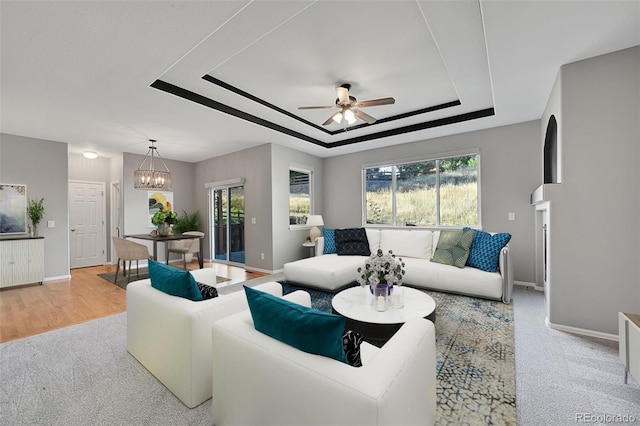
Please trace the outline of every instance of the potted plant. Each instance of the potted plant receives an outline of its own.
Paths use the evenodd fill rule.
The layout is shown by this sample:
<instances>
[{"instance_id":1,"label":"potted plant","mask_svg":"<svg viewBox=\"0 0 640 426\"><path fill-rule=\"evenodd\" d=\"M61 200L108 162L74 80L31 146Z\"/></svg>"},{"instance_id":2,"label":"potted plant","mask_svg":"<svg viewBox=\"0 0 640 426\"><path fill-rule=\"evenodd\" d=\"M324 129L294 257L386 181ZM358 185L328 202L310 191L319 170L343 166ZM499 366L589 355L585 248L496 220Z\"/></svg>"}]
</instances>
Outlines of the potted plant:
<instances>
[{"instance_id":1,"label":"potted plant","mask_svg":"<svg viewBox=\"0 0 640 426\"><path fill-rule=\"evenodd\" d=\"M27 208L27 213L32 223L33 227L33 236L38 236L38 231L37 233L38 225L43 218L44 212L44 207L43 203L44 201L44 197L39 200L32 200L34 199L29 200Z\"/></svg>"},{"instance_id":2,"label":"potted plant","mask_svg":"<svg viewBox=\"0 0 640 426\"><path fill-rule=\"evenodd\" d=\"M154 214L151 220L153 224L157 226L158 235L162 236L166 236L170 234L171 228L170 226L176 222L177 218L177 213L173 211L169 210L160 210Z\"/></svg>"},{"instance_id":3,"label":"potted plant","mask_svg":"<svg viewBox=\"0 0 640 426\"><path fill-rule=\"evenodd\" d=\"M190 231L197 231L199 223L199 213L197 210L189 214L183 210L182 215L176 219L174 226L174 232L181 234Z\"/></svg>"}]
</instances>

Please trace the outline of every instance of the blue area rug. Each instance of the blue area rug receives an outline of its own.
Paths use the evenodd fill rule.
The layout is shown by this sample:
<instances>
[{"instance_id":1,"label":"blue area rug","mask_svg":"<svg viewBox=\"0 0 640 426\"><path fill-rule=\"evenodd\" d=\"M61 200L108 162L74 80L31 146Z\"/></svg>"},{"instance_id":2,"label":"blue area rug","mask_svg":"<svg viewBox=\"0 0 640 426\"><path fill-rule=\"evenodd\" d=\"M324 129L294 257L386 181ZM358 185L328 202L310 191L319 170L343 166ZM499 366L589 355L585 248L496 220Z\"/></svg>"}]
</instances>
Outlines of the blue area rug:
<instances>
[{"instance_id":1,"label":"blue area rug","mask_svg":"<svg viewBox=\"0 0 640 426\"><path fill-rule=\"evenodd\" d=\"M437 360L436 370L437 378L437 425L516 425L515 350L513 320L513 306L501 302L432 291L423 290L436 301L436 319L435 323ZM332 293L295 286L282 282L284 294L297 290L310 292L312 307L331 313Z\"/></svg>"}]
</instances>

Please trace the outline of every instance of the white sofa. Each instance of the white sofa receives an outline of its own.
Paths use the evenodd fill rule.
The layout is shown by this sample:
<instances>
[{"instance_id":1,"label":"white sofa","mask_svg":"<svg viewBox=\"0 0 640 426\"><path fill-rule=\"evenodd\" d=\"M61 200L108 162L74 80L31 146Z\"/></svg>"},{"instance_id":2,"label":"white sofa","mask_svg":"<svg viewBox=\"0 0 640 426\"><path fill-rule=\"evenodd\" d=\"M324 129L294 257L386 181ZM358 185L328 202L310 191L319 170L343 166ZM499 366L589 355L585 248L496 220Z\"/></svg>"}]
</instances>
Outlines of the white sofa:
<instances>
[{"instance_id":1,"label":"white sofa","mask_svg":"<svg viewBox=\"0 0 640 426\"><path fill-rule=\"evenodd\" d=\"M376 253L379 248L386 254L391 249L395 255L402 258L405 263L404 283L412 287L436 290L499 300L510 304L513 284L513 274L508 245L502 249L499 258L499 271L494 273L484 271L468 266L460 268L430 261L438 241L440 231L425 230L381 229L365 228L371 253ZM284 277L287 282L334 292L354 283L358 275L357 268L364 265L367 256L340 256L336 254L323 254L324 246L324 237L316 239L315 256L284 264Z\"/></svg>"},{"instance_id":2,"label":"white sofa","mask_svg":"<svg viewBox=\"0 0 640 426\"><path fill-rule=\"evenodd\" d=\"M244 290L226 295L222 294L215 298L196 302L183 298L169 295L152 287L149 279L129 283L126 290L127 308L127 350L132 355L190 409L211 398L212 390L211 355L212 351L211 328L215 321L248 308ZM214 269L209 268L191 271L197 281L202 283L215 286L216 280ZM255 287L278 296L282 296L282 287L279 283L269 282Z\"/></svg>"},{"instance_id":3,"label":"white sofa","mask_svg":"<svg viewBox=\"0 0 640 426\"><path fill-rule=\"evenodd\" d=\"M213 396L212 400L213 422L216 426L239 425L296 425L333 425L434 425L436 418L436 357L434 324L419 317L408 322L380 349L363 342L361 348L363 367L354 367L328 357L306 353L255 330L251 314L248 310L216 322L213 326ZM298 291L284 297L305 306L311 306L308 292Z\"/></svg>"}]
</instances>

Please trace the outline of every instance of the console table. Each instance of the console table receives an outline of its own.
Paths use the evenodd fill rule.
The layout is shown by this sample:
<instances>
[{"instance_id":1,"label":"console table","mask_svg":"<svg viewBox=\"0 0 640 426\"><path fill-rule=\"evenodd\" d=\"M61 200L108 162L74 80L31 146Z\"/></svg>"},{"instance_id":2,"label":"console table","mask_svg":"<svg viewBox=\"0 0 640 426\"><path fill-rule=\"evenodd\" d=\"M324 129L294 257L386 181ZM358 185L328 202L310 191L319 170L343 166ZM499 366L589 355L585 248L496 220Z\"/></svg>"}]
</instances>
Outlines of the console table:
<instances>
[{"instance_id":1,"label":"console table","mask_svg":"<svg viewBox=\"0 0 640 426\"><path fill-rule=\"evenodd\" d=\"M43 283L44 275L44 237L11 236L13 237L2 237L0 240L0 287L7 287L33 283Z\"/></svg>"},{"instance_id":2,"label":"console table","mask_svg":"<svg viewBox=\"0 0 640 426\"><path fill-rule=\"evenodd\" d=\"M628 383L627 382L629 372L636 380L640 381L640 314L625 313L619 312L619 356L625 367L624 384Z\"/></svg>"}]
</instances>

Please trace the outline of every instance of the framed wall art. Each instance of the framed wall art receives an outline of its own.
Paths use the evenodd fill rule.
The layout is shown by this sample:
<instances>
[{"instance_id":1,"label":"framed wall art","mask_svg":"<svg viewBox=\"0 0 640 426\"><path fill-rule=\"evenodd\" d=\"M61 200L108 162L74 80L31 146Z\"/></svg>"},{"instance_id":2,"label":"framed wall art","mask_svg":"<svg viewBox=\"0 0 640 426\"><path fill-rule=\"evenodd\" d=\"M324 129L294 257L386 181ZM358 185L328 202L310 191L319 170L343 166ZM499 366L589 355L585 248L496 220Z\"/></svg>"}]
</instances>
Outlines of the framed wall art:
<instances>
[{"instance_id":1,"label":"framed wall art","mask_svg":"<svg viewBox=\"0 0 640 426\"><path fill-rule=\"evenodd\" d=\"M155 228L151 220L155 213L161 210L169 211L174 210L173 205L173 192L161 191L148 191L148 227Z\"/></svg>"},{"instance_id":2,"label":"framed wall art","mask_svg":"<svg viewBox=\"0 0 640 426\"><path fill-rule=\"evenodd\" d=\"M27 232L27 216L26 212L27 202L27 189L26 185L12 184L0 184L0 234L22 234Z\"/></svg>"}]
</instances>

